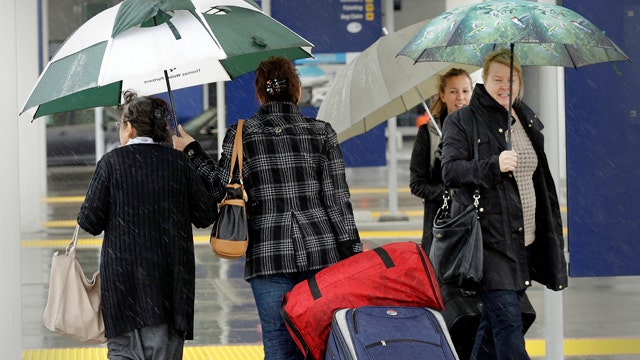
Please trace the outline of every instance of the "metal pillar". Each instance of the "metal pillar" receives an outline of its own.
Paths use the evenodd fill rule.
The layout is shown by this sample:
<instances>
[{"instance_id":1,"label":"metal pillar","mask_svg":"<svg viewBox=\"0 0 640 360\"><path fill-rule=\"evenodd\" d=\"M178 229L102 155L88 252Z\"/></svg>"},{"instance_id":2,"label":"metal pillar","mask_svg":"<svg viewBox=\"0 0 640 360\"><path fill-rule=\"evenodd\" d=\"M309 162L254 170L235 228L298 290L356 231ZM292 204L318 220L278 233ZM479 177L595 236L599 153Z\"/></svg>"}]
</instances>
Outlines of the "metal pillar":
<instances>
[{"instance_id":1,"label":"metal pillar","mask_svg":"<svg viewBox=\"0 0 640 360\"><path fill-rule=\"evenodd\" d=\"M398 210L398 185L397 178L398 174L397 167L398 160L397 151L397 121L396 117L392 117L387 122L387 157L388 179L388 190L389 214L384 214L380 216L380 221L407 221L409 217L405 214L400 214ZM384 28L390 33L395 32L395 25L393 0L383 0L383 10Z\"/></svg>"},{"instance_id":2,"label":"metal pillar","mask_svg":"<svg viewBox=\"0 0 640 360\"><path fill-rule=\"evenodd\" d=\"M2 6L7 18L0 24L1 31L4 36L3 46L5 56L0 57L0 63L6 71L0 91L0 104L5 120L3 125L8 134L0 143L0 164L3 170L2 175L2 185L0 189L2 204L0 208L0 225L3 235L3 248L0 252L0 271L6 275L1 277L1 285L4 290L2 305L0 309L0 316L3 320L0 324L0 345L3 350L3 357L9 359L22 359L22 317L21 294L20 239L20 223L19 164L17 151L19 143L18 128L18 112L19 104L17 91L18 87L17 18L24 22L22 11L18 11L17 6L21 10L29 7L31 2L3 0Z\"/></svg>"},{"instance_id":3,"label":"metal pillar","mask_svg":"<svg viewBox=\"0 0 640 360\"><path fill-rule=\"evenodd\" d=\"M545 147L549 164L556 186L560 186L566 180L565 137L564 69L557 67L529 67L524 69L525 75L525 101L535 109L544 123ZM546 359L564 359L563 310L563 293L545 289L544 298L545 309L544 310L546 350ZM566 195L560 187L557 191L560 198ZM536 94L527 96L526 94Z\"/></svg>"},{"instance_id":4,"label":"metal pillar","mask_svg":"<svg viewBox=\"0 0 640 360\"><path fill-rule=\"evenodd\" d=\"M10 136L15 137L19 143L9 152L16 155L20 163L19 177L20 179L19 188L13 189L20 194L20 228L22 232L37 232L42 230L42 225L46 218L46 207L42 200L47 191L46 160L46 135L45 118L41 118L31 122L27 115L18 119L17 114L26 100L39 75L38 30L38 7L37 0L28 0L24 2L16 2L17 19L21 19L16 24L16 51L6 54L16 54L18 83L12 91L17 91L18 101L17 107L6 108L9 113L6 117L6 121L15 121L18 128L17 132L9 132ZM43 12L46 8L46 0L42 0ZM43 17L43 26L47 24ZM43 39L47 33L43 30ZM43 56L49 55L46 51Z\"/></svg>"}]
</instances>

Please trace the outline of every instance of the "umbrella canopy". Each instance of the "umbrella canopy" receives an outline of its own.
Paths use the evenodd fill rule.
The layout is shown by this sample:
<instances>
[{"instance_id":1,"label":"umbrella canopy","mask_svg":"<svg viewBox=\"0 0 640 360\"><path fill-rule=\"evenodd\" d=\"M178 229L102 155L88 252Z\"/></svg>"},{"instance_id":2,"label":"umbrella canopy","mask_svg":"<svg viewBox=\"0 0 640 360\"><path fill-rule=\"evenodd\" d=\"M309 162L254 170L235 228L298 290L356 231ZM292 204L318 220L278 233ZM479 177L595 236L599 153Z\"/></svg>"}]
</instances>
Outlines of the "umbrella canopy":
<instances>
[{"instance_id":1,"label":"umbrella canopy","mask_svg":"<svg viewBox=\"0 0 640 360\"><path fill-rule=\"evenodd\" d=\"M382 37L347 64L336 77L320 107L317 118L330 122L338 134L339 141L343 141L367 131L392 117L412 109L437 92L438 75L443 74L453 66L449 63L415 63L409 59L395 56L401 48L415 33L430 21L425 20ZM477 66L464 65L460 66L470 72L477 69Z\"/></svg>"},{"instance_id":2,"label":"umbrella canopy","mask_svg":"<svg viewBox=\"0 0 640 360\"><path fill-rule=\"evenodd\" d=\"M522 65L539 65L577 67L596 63L622 60L630 61L628 56L598 28L579 14L561 6L521 0L494 0L455 8L445 12L435 18L416 33L412 40L405 45L398 54L407 56L417 62L428 61L447 61L482 66L485 56L499 47L507 47L514 43L514 50Z\"/></svg>"},{"instance_id":3,"label":"umbrella canopy","mask_svg":"<svg viewBox=\"0 0 640 360\"><path fill-rule=\"evenodd\" d=\"M598 28L579 14L569 9L559 6L522 0L495 0L451 9L438 16L420 30L397 54L406 56L417 62L445 61L482 66L486 55L500 47L510 47L512 57L510 72L513 73L513 54L517 54L521 65L538 65L561 66L578 68L585 65L623 60L630 61L629 57L610 39ZM510 116L513 96L510 88L508 116ZM508 132L508 147L511 143L511 131ZM510 131L511 121L507 121Z\"/></svg>"},{"instance_id":4,"label":"umbrella canopy","mask_svg":"<svg viewBox=\"0 0 640 360\"><path fill-rule=\"evenodd\" d=\"M280 55L292 60L311 56L309 51L313 45L277 21L265 14L252 1L238 0L127 0L98 14L86 22L71 35L47 64L22 110L31 113L33 118L60 112L120 104L123 90L133 89L140 95L150 95L187 87L231 79L255 69L259 62L273 55Z\"/></svg>"}]
</instances>

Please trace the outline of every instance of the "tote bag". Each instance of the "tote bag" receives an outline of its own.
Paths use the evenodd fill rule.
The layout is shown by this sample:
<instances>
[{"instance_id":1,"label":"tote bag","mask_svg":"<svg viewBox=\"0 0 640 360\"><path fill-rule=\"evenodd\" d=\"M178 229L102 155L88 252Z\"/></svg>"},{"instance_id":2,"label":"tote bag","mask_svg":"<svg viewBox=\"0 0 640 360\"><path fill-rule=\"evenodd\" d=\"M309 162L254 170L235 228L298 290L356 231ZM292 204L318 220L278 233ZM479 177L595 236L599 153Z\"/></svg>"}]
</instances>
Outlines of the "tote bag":
<instances>
[{"instance_id":1,"label":"tote bag","mask_svg":"<svg viewBox=\"0 0 640 360\"><path fill-rule=\"evenodd\" d=\"M101 307L100 279L99 272L95 272L91 279L87 279L80 264L76 258L76 249L79 226L77 225L71 241L66 249L65 254L54 253L52 262L48 297L43 317L44 327L77 341L93 343L102 343L106 342L104 325Z\"/></svg>"}]
</instances>

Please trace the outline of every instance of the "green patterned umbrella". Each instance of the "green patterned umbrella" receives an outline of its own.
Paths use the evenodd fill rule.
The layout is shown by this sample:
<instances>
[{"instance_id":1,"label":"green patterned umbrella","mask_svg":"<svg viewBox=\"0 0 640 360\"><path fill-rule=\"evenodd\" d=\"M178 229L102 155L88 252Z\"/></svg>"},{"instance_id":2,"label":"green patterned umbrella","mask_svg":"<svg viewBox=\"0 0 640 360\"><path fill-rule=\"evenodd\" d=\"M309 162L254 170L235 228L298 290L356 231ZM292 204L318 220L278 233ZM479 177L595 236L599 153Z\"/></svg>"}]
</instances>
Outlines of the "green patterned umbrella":
<instances>
[{"instance_id":1,"label":"green patterned umbrella","mask_svg":"<svg viewBox=\"0 0 640 360\"><path fill-rule=\"evenodd\" d=\"M596 63L625 60L630 61L629 57L598 28L579 14L564 7L522 0L496 0L455 8L445 12L433 19L415 35L398 54L410 57L417 62L425 61L452 62L482 66L485 55L498 48L512 45L522 65L539 65L577 67Z\"/></svg>"},{"instance_id":2,"label":"green patterned umbrella","mask_svg":"<svg viewBox=\"0 0 640 360\"><path fill-rule=\"evenodd\" d=\"M581 66L605 62L622 61L631 61L629 57L610 39L598 28L579 14L564 7L522 0L496 0L455 8L445 12L433 19L416 34L397 54L407 56L417 62L431 61L442 62L450 62L482 66L486 55L500 47L510 47L512 56L516 54L522 65L541 65L571 67L577 68ZM510 108L512 95L510 92Z\"/></svg>"}]
</instances>

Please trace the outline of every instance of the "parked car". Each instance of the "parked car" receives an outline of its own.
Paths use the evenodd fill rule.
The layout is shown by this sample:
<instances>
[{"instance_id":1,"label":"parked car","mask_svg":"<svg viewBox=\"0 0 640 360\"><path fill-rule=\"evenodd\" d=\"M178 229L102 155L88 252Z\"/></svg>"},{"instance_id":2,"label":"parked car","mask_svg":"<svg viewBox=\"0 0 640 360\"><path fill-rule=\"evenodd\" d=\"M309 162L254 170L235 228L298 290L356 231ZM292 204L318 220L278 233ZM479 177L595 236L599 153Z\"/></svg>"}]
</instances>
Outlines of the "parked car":
<instances>
[{"instance_id":1,"label":"parked car","mask_svg":"<svg viewBox=\"0 0 640 360\"><path fill-rule=\"evenodd\" d=\"M213 158L217 160L218 156L217 125L217 109L209 109L192 119L182 124L184 130L196 140L200 143L204 150Z\"/></svg>"},{"instance_id":2,"label":"parked car","mask_svg":"<svg viewBox=\"0 0 640 360\"><path fill-rule=\"evenodd\" d=\"M46 127L47 153L47 166L88 166L96 164L94 110L90 109L50 115ZM217 113L215 109L210 109L182 124L183 128L191 135L200 142L210 156L217 159ZM115 126L115 122L120 120L120 110L109 107L104 107L104 117L105 153L119 146L119 131Z\"/></svg>"}]
</instances>

